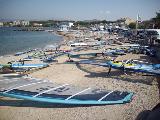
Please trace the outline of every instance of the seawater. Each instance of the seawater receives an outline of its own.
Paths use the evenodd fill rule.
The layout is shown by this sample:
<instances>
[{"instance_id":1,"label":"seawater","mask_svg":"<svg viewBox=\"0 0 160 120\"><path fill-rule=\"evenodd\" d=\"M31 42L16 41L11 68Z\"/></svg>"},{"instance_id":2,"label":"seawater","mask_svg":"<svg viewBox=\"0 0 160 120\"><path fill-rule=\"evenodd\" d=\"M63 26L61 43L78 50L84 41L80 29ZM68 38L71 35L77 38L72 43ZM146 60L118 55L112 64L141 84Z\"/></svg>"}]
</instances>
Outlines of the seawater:
<instances>
[{"instance_id":1,"label":"seawater","mask_svg":"<svg viewBox=\"0 0 160 120\"><path fill-rule=\"evenodd\" d=\"M64 39L60 36L56 35L55 34L43 31L13 31L20 28L3 27L0 27L0 56L11 54L13 54L17 52L23 51L36 48L42 48L46 46L47 45L54 45L59 43Z\"/></svg>"}]
</instances>

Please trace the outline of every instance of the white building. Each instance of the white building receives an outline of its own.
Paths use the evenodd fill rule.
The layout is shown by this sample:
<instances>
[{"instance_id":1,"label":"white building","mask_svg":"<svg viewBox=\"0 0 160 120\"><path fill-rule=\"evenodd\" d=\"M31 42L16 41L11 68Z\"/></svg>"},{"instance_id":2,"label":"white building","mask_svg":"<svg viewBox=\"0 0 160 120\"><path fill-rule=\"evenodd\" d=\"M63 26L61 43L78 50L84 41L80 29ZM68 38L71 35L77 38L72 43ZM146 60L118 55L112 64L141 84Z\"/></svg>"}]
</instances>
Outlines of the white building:
<instances>
[{"instance_id":1,"label":"white building","mask_svg":"<svg viewBox=\"0 0 160 120\"><path fill-rule=\"evenodd\" d=\"M31 24L29 23L31 22L22 20L21 23L22 26L29 26Z\"/></svg>"},{"instance_id":2,"label":"white building","mask_svg":"<svg viewBox=\"0 0 160 120\"><path fill-rule=\"evenodd\" d=\"M13 21L13 26L21 25L21 23L18 19L18 21Z\"/></svg>"},{"instance_id":3,"label":"white building","mask_svg":"<svg viewBox=\"0 0 160 120\"><path fill-rule=\"evenodd\" d=\"M69 22L68 25L70 28L75 25L71 22Z\"/></svg>"},{"instance_id":4,"label":"white building","mask_svg":"<svg viewBox=\"0 0 160 120\"><path fill-rule=\"evenodd\" d=\"M24 26L28 26L30 24L29 21L21 20L22 21L18 20L17 21L13 21L13 26L19 26L17 25Z\"/></svg>"},{"instance_id":5,"label":"white building","mask_svg":"<svg viewBox=\"0 0 160 120\"><path fill-rule=\"evenodd\" d=\"M60 25L59 30L57 31L64 32L65 32L69 30L69 26L65 25Z\"/></svg>"},{"instance_id":6,"label":"white building","mask_svg":"<svg viewBox=\"0 0 160 120\"><path fill-rule=\"evenodd\" d=\"M0 26L3 26L3 22L0 22Z\"/></svg>"},{"instance_id":7,"label":"white building","mask_svg":"<svg viewBox=\"0 0 160 120\"><path fill-rule=\"evenodd\" d=\"M33 26L36 27L42 27L43 25L44 24L34 23L33 22Z\"/></svg>"},{"instance_id":8,"label":"white building","mask_svg":"<svg viewBox=\"0 0 160 120\"><path fill-rule=\"evenodd\" d=\"M70 30L73 25L74 27L74 23L70 22L64 22L60 23L58 31L61 32L65 32Z\"/></svg>"},{"instance_id":9,"label":"white building","mask_svg":"<svg viewBox=\"0 0 160 120\"><path fill-rule=\"evenodd\" d=\"M102 31L103 31L105 27L103 26L105 25L99 25L99 30Z\"/></svg>"}]
</instances>

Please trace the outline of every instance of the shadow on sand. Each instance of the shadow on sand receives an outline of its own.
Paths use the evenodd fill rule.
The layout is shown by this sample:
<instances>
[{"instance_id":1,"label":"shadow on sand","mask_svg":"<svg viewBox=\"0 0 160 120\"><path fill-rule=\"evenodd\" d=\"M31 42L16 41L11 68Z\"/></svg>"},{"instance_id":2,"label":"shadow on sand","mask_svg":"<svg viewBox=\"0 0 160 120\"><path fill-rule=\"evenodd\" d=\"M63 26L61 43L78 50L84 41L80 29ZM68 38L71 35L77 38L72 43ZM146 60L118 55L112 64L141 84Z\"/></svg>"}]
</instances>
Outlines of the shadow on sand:
<instances>
[{"instance_id":1,"label":"shadow on sand","mask_svg":"<svg viewBox=\"0 0 160 120\"><path fill-rule=\"evenodd\" d=\"M160 116L159 112L160 114L160 103L159 103L151 110L145 110L139 113L135 120L159 120Z\"/></svg>"},{"instance_id":2,"label":"shadow on sand","mask_svg":"<svg viewBox=\"0 0 160 120\"><path fill-rule=\"evenodd\" d=\"M159 64L160 64L160 60L159 60L154 57L148 57L146 58L145 56L141 56L140 59L144 61L148 61L148 60L152 62L152 63ZM160 97L160 76L156 76L157 84L158 82L159 94L159 99Z\"/></svg>"},{"instance_id":3,"label":"shadow on sand","mask_svg":"<svg viewBox=\"0 0 160 120\"><path fill-rule=\"evenodd\" d=\"M157 83L158 83L159 93L159 100L160 98L160 76L158 77L156 77Z\"/></svg>"},{"instance_id":4,"label":"shadow on sand","mask_svg":"<svg viewBox=\"0 0 160 120\"><path fill-rule=\"evenodd\" d=\"M63 104L53 103L39 102L35 101L23 100L17 100L19 99L15 100L16 99L11 100L10 98L10 100L6 99L8 100L4 99L2 100L1 98L0 101L0 107L8 106L15 107L28 107L43 108L70 108L81 107L85 107L100 106L105 106L103 105L80 105L76 104L78 105L72 104Z\"/></svg>"},{"instance_id":5,"label":"shadow on sand","mask_svg":"<svg viewBox=\"0 0 160 120\"><path fill-rule=\"evenodd\" d=\"M116 70L112 71L111 69L111 72L108 76L108 71L104 72L98 72L100 73L94 72L92 72L83 67L79 64L76 64L77 68L85 72L89 73L89 75L85 75L85 77L93 78L96 77L111 78L119 80L126 81L134 83L140 83L148 85L152 85L153 79L151 77L153 76L151 75L152 76L148 75L141 75L142 77L138 79L135 79L135 76L132 76L132 73L129 72L128 71L126 76L123 71L119 70ZM148 77L148 79L144 79L144 77ZM125 77L120 77L120 76L124 76Z\"/></svg>"}]
</instances>

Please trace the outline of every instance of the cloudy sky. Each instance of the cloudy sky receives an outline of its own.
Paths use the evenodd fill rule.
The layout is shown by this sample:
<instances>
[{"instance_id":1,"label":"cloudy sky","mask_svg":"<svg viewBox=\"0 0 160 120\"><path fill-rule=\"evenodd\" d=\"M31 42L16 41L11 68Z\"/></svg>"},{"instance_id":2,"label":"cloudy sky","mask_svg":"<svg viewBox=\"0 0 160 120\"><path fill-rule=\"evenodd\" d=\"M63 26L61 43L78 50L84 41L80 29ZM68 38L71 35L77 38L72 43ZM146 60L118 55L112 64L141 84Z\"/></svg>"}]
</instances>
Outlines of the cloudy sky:
<instances>
[{"instance_id":1,"label":"cloudy sky","mask_svg":"<svg viewBox=\"0 0 160 120\"><path fill-rule=\"evenodd\" d=\"M160 0L0 0L0 19L17 19L34 20L38 20L57 19L61 19L82 20L87 20L96 19L103 20L101 19L110 20L115 20L124 17L129 17L133 19L136 19L136 15L140 13L142 20L147 20L155 16L156 15L155 13L160 10Z\"/></svg>"}]
</instances>

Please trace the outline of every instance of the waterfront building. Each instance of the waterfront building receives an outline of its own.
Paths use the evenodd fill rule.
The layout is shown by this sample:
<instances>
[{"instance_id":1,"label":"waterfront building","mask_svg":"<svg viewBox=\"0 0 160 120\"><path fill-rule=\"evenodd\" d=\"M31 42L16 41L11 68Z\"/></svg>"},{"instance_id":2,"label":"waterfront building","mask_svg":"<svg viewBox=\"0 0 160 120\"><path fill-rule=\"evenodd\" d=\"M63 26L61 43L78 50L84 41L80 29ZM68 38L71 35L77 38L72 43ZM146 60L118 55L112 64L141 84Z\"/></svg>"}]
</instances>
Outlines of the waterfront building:
<instances>
[{"instance_id":1,"label":"waterfront building","mask_svg":"<svg viewBox=\"0 0 160 120\"><path fill-rule=\"evenodd\" d=\"M3 22L0 22L0 27L3 26Z\"/></svg>"},{"instance_id":2,"label":"waterfront building","mask_svg":"<svg viewBox=\"0 0 160 120\"><path fill-rule=\"evenodd\" d=\"M29 26L31 24L29 23L31 22L22 20L21 23L22 26Z\"/></svg>"},{"instance_id":3,"label":"waterfront building","mask_svg":"<svg viewBox=\"0 0 160 120\"><path fill-rule=\"evenodd\" d=\"M13 26L29 26L30 22L29 21L21 20L16 20L18 21L13 21Z\"/></svg>"},{"instance_id":4,"label":"waterfront building","mask_svg":"<svg viewBox=\"0 0 160 120\"><path fill-rule=\"evenodd\" d=\"M69 21L68 26L71 28L73 25L74 27L74 23L70 22Z\"/></svg>"},{"instance_id":5,"label":"waterfront building","mask_svg":"<svg viewBox=\"0 0 160 120\"><path fill-rule=\"evenodd\" d=\"M13 26L17 26L22 24L21 23L18 19L17 21L13 21Z\"/></svg>"},{"instance_id":6,"label":"waterfront building","mask_svg":"<svg viewBox=\"0 0 160 120\"><path fill-rule=\"evenodd\" d=\"M65 32L69 30L69 26L67 25L60 25L59 28L58 32L59 31Z\"/></svg>"},{"instance_id":7,"label":"waterfront building","mask_svg":"<svg viewBox=\"0 0 160 120\"><path fill-rule=\"evenodd\" d=\"M34 23L33 22L33 26L36 27L42 27L43 25L44 24Z\"/></svg>"},{"instance_id":8,"label":"waterfront building","mask_svg":"<svg viewBox=\"0 0 160 120\"><path fill-rule=\"evenodd\" d=\"M131 23L135 23L136 21L128 17L124 18L125 21L123 22L127 25L129 25Z\"/></svg>"},{"instance_id":9,"label":"waterfront building","mask_svg":"<svg viewBox=\"0 0 160 120\"><path fill-rule=\"evenodd\" d=\"M99 30L102 31L103 31L105 27L103 26L105 25L99 25Z\"/></svg>"}]
</instances>

